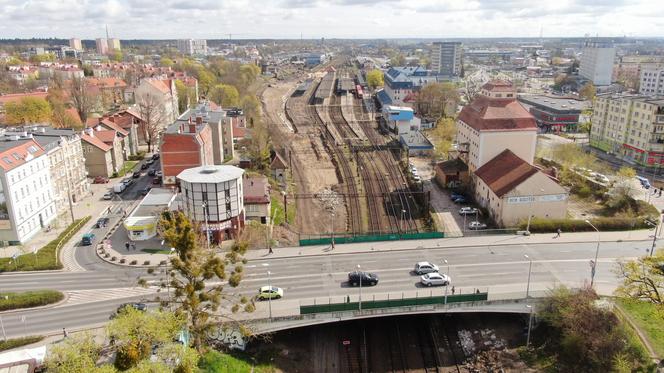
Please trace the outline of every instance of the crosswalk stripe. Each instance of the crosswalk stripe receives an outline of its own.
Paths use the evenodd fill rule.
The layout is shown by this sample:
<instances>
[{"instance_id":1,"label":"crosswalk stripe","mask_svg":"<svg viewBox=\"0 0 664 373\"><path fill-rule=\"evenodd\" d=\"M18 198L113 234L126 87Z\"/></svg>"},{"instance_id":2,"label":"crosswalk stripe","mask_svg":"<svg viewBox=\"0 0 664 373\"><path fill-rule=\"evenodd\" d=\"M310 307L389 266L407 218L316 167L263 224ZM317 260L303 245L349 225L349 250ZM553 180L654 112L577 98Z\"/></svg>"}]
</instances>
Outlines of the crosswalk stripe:
<instances>
[{"instance_id":1,"label":"crosswalk stripe","mask_svg":"<svg viewBox=\"0 0 664 373\"><path fill-rule=\"evenodd\" d=\"M66 306L89 303L97 302L116 299L120 299L143 295L147 295L157 293L158 289L153 287L147 288L138 287L136 288L126 288L106 289L102 291L98 289L73 291L66 292L68 297L66 302L60 306Z\"/></svg>"}]
</instances>

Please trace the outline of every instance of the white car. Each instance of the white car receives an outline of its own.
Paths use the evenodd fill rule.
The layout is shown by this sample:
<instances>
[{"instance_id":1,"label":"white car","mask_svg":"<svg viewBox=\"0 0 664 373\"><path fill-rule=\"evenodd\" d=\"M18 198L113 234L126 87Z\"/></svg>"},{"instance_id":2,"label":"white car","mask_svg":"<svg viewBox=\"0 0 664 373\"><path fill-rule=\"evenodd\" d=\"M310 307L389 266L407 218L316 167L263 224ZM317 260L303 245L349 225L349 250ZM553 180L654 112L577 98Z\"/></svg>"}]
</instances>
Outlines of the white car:
<instances>
[{"instance_id":1,"label":"white car","mask_svg":"<svg viewBox=\"0 0 664 373\"><path fill-rule=\"evenodd\" d=\"M487 225L478 221L474 221L469 223L469 229L474 230L486 229Z\"/></svg>"},{"instance_id":2,"label":"white car","mask_svg":"<svg viewBox=\"0 0 664 373\"><path fill-rule=\"evenodd\" d=\"M445 286L450 285L451 279L447 274L435 273L424 274L426 275L421 276L421 283L426 286Z\"/></svg>"},{"instance_id":3,"label":"white car","mask_svg":"<svg viewBox=\"0 0 664 373\"><path fill-rule=\"evenodd\" d=\"M467 215L479 213L477 208L467 207L463 207L459 210L459 214L462 215Z\"/></svg>"},{"instance_id":4,"label":"white car","mask_svg":"<svg viewBox=\"0 0 664 373\"><path fill-rule=\"evenodd\" d=\"M609 182L609 181L608 177L602 174L597 174L594 179L602 183L608 184Z\"/></svg>"},{"instance_id":5,"label":"white car","mask_svg":"<svg viewBox=\"0 0 664 373\"><path fill-rule=\"evenodd\" d=\"M426 261L422 261L424 262L419 262L415 265L415 269L414 270L416 274L420 275L439 271L439 267L436 265Z\"/></svg>"},{"instance_id":6,"label":"white car","mask_svg":"<svg viewBox=\"0 0 664 373\"><path fill-rule=\"evenodd\" d=\"M162 177L163 176L163 172L161 171L157 171L155 175L158 177Z\"/></svg>"}]
</instances>

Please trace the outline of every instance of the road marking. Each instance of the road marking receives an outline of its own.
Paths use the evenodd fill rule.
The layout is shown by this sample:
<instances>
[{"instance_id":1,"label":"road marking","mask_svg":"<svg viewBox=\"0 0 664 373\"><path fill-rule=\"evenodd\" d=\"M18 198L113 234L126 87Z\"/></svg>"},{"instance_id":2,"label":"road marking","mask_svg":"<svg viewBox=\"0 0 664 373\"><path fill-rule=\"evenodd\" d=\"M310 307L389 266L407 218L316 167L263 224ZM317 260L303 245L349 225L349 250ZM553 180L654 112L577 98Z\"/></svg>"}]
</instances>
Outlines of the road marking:
<instances>
[{"instance_id":1,"label":"road marking","mask_svg":"<svg viewBox=\"0 0 664 373\"><path fill-rule=\"evenodd\" d=\"M120 299L156 293L158 289L154 288L148 288L135 287L131 288L126 288L106 289L102 290L98 289L73 291L64 292L67 294L67 301L55 308L81 304L91 303L115 299Z\"/></svg>"}]
</instances>

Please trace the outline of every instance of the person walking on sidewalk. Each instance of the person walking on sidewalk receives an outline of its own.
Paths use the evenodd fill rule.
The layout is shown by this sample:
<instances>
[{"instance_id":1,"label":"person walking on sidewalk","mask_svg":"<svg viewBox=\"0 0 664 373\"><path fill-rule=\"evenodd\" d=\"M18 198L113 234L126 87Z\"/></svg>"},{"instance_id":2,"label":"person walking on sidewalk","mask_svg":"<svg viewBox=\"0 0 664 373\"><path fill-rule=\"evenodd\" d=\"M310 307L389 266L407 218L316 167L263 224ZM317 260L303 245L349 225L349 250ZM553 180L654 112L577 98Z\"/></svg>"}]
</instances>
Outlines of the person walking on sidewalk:
<instances>
[{"instance_id":1,"label":"person walking on sidewalk","mask_svg":"<svg viewBox=\"0 0 664 373\"><path fill-rule=\"evenodd\" d=\"M68 336L68 334L65 328L63 326L63 338L67 338Z\"/></svg>"},{"instance_id":2,"label":"person walking on sidewalk","mask_svg":"<svg viewBox=\"0 0 664 373\"><path fill-rule=\"evenodd\" d=\"M556 236L554 236L554 238L558 238L560 237L562 232L560 227L559 229L558 227Z\"/></svg>"}]
</instances>

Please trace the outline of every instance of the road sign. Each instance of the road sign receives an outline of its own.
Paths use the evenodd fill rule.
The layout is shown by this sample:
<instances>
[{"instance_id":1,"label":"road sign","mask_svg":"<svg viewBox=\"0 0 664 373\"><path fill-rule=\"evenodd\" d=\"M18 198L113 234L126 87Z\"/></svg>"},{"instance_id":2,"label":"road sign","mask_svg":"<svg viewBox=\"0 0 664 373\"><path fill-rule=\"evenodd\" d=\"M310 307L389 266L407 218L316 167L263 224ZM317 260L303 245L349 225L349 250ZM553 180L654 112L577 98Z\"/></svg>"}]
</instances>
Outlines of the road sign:
<instances>
[{"instance_id":1,"label":"road sign","mask_svg":"<svg viewBox=\"0 0 664 373\"><path fill-rule=\"evenodd\" d=\"M343 343L342 344L346 346L346 345L350 345L350 340L345 340L341 342Z\"/></svg>"}]
</instances>

